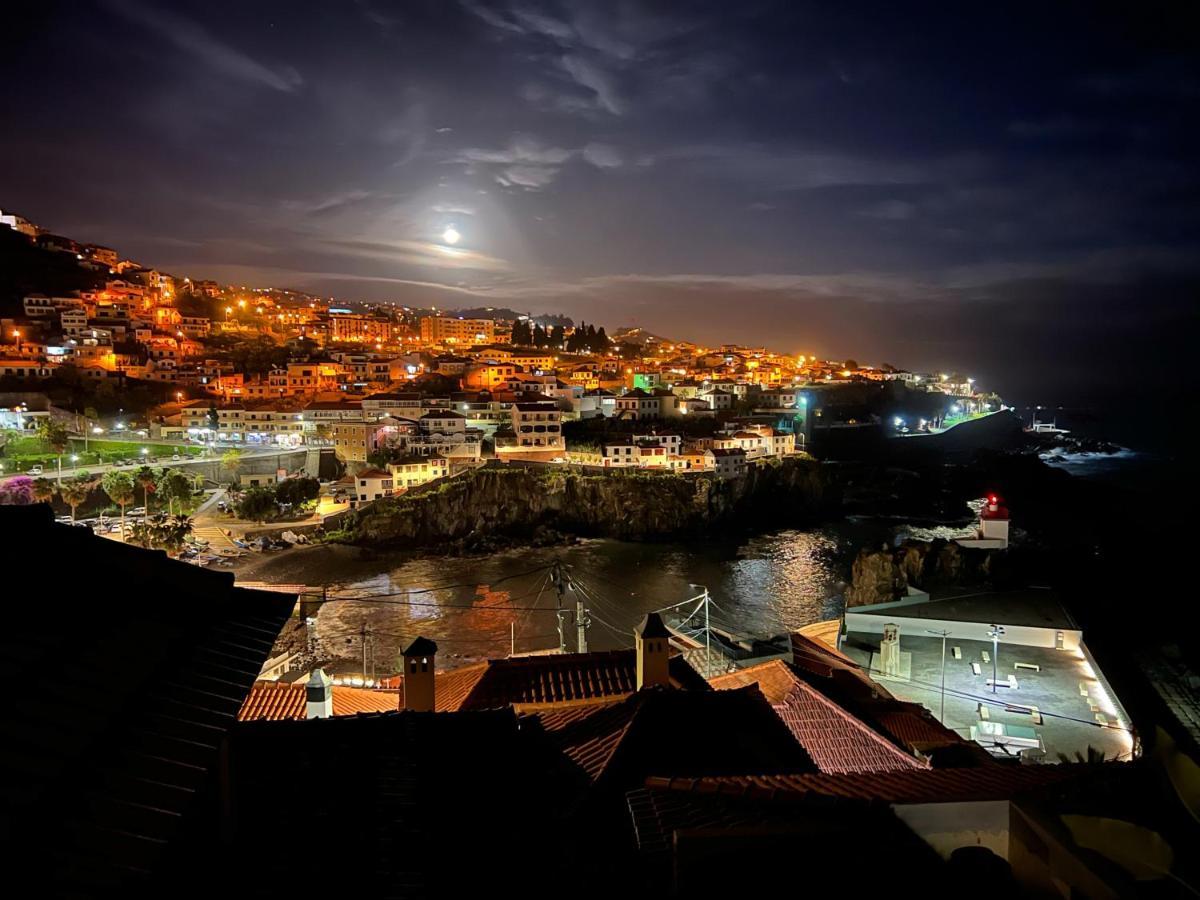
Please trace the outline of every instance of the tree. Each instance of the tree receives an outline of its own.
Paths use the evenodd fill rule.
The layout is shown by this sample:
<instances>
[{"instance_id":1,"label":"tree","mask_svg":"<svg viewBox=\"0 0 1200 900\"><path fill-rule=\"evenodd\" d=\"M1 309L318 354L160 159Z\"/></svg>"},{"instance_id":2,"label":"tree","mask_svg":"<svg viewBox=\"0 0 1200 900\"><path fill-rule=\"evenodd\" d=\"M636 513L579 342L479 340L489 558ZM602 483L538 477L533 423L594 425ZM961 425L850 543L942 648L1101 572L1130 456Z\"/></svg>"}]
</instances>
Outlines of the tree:
<instances>
[{"instance_id":1,"label":"tree","mask_svg":"<svg viewBox=\"0 0 1200 900\"><path fill-rule=\"evenodd\" d=\"M847 359L843 364L845 369L853 372L859 369L859 365L857 361L852 359Z\"/></svg>"},{"instance_id":2,"label":"tree","mask_svg":"<svg viewBox=\"0 0 1200 900\"><path fill-rule=\"evenodd\" d=\"M190 478L178 469L161 470L157 484L157 493L167 500L169 513L174 512L174 504L176 500L180 501L182 511L182 502L192 495L192 484Z\"/></svg>"},{"instance_id":3,"label":"tree","mask_svg":"<svg viewBox=\"0 0 1200 900\"><path fill-rule=\"evenodd\" d=\"M28 476L18 475L7 479L0 483L0 505L27 505L31 503L34 497L34 480ZM53 494L53 482L51 488Z\"/></svg>"},{"instance_id":4,"label":"tree","mask_svg":"<svg viewBox=\"0 0 1200 900\"><path fill-rule=\"evenodd\" d=\"M78 506L87 501L94 486L94 482L87 473L81 473L75 477L69 479L61 485L59 490L63 500L71 509L72 522L76 522L76 511Z\"/></svg>"},{"instance_id":5,"label":"tree","mask_svg":"<svg viewBox=\"0 0 1200 900\"><path fill-rule=\"evenodd\" d=\"M221 457L221 465L232 474L235 478L242 464L242 451L237 449L228 449Z\"/></svg>"},{"instance_id":6,"label":"tree","mask_svg":"<svg viewBox=\"0 0 1200 900\"><path fill-rule=\"evenodd\" d=\"M111 501L120 507L121 515L121 532L123 540L126 534L125 525L125 507L134 500L136 487L133 474L125 471L111 470L103 476L101 483L102 488Z\"/></svg>"},{"instance_id":7,"label":"tree","mask_svg":"<svg viewBox=\"0 0 1200 900\"><path fill-rule=\"evenodd\" d=\"M37 427L37 437L56 454L58 461L58 481L61 486L61 459L63 454L68 448L70 444L70 434L65 425L54 420L52 416L47 416L39 421Z\"/></svg>"},{"instance_id":8,"label":"tree","mask_svg":"<svg viewBox=\"0 0 1200 900\"><path fill-rule=\"evenodd\" d=\"M237 516L242 519L258 522L263 522L274 515L278 509L275 491L269 487L252 486L243 495L236 508Z\"/></svg>"},{"instance_id":9,"label":"tree","mask_svg":"<svg viewBox=\"0 0 1200 900\"><path fill-rule=\"evenodd\" d=\"M281 504L287 504L298 507L316 500L319 496L320 490L320 482L314 478L301 476L287 479L278 483L275 488L275 500Z\"/></svg>"},{"instance_id":10,"label":"tree","mask_svg":"<svg viewBox=\"0 0 1200 900\"><path fill-rule=\"evenodd\" d=\"M193 527L189 518L185 516L168 516L160 513L142 520L135 524L131 530L130 542L152 549L160 549L175 553L181 549Z\"/></svg>"},{"instance_id":11,"label":"tree","mask_svg":"<svg viewBox=\"0 0 1200 900\"><path fill-rule=\"evenodd\" d=\"M514 346L528 346L531 342L532 338L529 324L527 320L519 319L513 323L511 342Z\"/></svg>"},{"instance_id":12,"label":"tree","mask_svg":"<svg viewBox=\"0 0 1200 900\"><path fill-rule=\"evenodd\" d=\"M57 491L56 485L53 480L45 477L39 477L34 480L32 484L32 496L35 501L41 503L48 503L52 501Z\"/></svg>"},{"instance_id":13,"label":"tree","mask_svg":"<svg viewBox=\"0 0 1200 900\"><path fill-rule=\"evenodd\" d=\"M143 505L146 509L147 514L149 511L149 505L148 498L150 494L156 492L158 480L154 471L148 466L144 465L138 469L135 475L136 480L143 490Z\"/></svg>"},{"instance_id":14,"label":"tree","mask_svg":"<svg viewBox=\"0 0 1200 900\"><path fill-rule=\"evenodd\" d=\"M551 330L548 337L549 345L555 349L561 349L565 340L565 328L561 325L554 325Z\"/></svg>"},{"instance_id":15,"label":"tree","mask_svg":"<svg viewBox=\"0 0 1200 900\"><path fill-rule=\"evenodd\" d=\"M208 426L214 434L219 430L220 421L218 412L214 402L211 402L207 414Z\"/></svg>"}]
</instances>

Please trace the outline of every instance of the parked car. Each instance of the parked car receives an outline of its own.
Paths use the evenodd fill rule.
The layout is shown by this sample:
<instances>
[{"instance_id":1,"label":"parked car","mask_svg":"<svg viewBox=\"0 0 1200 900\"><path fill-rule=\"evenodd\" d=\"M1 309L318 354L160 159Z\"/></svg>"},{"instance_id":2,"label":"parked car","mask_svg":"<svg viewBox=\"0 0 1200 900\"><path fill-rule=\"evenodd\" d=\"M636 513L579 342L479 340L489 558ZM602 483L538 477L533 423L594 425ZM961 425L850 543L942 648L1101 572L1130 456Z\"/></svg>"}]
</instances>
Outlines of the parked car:
<instances>
[{"instance_id":1,"label":"parked car","mask_svg":"<svg viewBox=\"0 0 1200 900\"><path fill-rule=\"evenodd\" d=\"M43 473L43 467L40 465L35 465L29 469L27 474L34 476L41 476Z\"/></svg>"},{"instance_id":2,"label":"parked car","mask_svg":"<svg viewBox=\"0 0 1200 900\"><path fill-rule=\"evenodd\" d=\"M171 457L173 461L178 461L182 459L181 455L177 452L176 452Z\"/></svg>"}]
</instances>

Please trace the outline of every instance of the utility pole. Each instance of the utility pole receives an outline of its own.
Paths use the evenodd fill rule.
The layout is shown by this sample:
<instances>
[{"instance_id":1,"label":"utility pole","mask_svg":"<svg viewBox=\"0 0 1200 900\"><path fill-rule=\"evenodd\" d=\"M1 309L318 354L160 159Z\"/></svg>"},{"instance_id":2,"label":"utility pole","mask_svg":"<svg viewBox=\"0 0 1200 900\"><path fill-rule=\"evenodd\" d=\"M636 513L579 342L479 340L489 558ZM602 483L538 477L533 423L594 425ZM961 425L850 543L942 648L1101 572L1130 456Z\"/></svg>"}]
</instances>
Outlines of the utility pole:
<instances>
[{"instance_id":1,"label":"utility pole","mask_svg":"<svg viewBox=\"0 0 1200 900\"><path fill-rule=\"evenodd\" d=\"M364 684L367 680L368 676L368 642L371 636L371 629L365 621L360 628L360 639L362 647L362 665Z\"/></svg>"},{"instance_id":2,"label":"utility pole","mask_svg":"<svg viewBox=\"0 0 1200 900\"><path fill-rule=\"evenodd\" d=\"M576 601L575 617L577 632L577 646L579 654L588 652L587 637L587 628L591 623L584 605L583 597L579 591L575 589Z\"/></svg>"},{"instance_id":3,"label":"utility pole","mask_svg":"<svg viewBox=\"0 0 1200 900\"><path fill-rule=\"evenodd\" d=\"M560 561L556 560L552 570L552 579L554 583L557 595L556 620L560 654L566 652L564 623L566 612L563 607L564 593L563 575Z\"/></svg>"},{"instance_id":4,"label":"utility pole","mask_svg":"<svg viewBox=\"0 0 1200 900\"><path fill-rule=\"evenodd\" d=\"M711 666L711 633L709 617L709 612L710 594L706 585L703 594L705 625L705 642L706 650L705 677L708 678L712 677Z\"/></svg>"},{"instance_id":5,"label":"utility pole","mask_svg":"<svg viewBox=\"0 0 1200 900\"><path fill-rule=\"evenodd\" d=\"M941 688L940 711L939 721L944 725L945 695L945 690L946 638L950 632L945 630L939 631L927 629L927 632L941 637L942 641L941 674Z\"/></svg>"}]
</instances>

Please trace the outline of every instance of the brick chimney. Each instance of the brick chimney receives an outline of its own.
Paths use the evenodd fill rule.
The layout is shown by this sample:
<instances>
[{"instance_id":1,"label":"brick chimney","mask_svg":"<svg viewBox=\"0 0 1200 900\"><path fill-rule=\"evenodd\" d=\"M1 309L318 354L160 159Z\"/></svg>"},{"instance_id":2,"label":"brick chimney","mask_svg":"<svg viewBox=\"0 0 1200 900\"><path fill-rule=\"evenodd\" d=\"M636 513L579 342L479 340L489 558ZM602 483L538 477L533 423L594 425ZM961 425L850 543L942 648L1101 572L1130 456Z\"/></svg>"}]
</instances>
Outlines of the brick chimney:
<instances>
[{"instance_id":1,"label":"brick chimney","mask_svg":"<svg viewBox=\"0 0 1200 900\"><path fill-rule=\"evenodd\" d=\"M653 686L667 686L669 682L669 632L657 613L648 613L641 621L635 631L635 646L638 689Z\"/></svg>"},{"instance_id":2,"label":"brick chimney","mask_svg":"<svg viewBox=\"0 0 1200 900\"><path fill-rule=\"evenodd\" d=\"M431 712L435 710L435 660L437 645L433 641L423 637L418 637L402 652L404 669L403 686L403 710Z\"/></svg>"},{"instance_id":3,"label":"brick chimney","mask_svg":"<svg viewBox=\"0 0 1200 900\"><path fill-rule=\"evenodd\" d=\"M333 694L332 681L321 668L316 668L312 673L305 686L306 702L306 719L333 717Z\"/></svg>"}]
</instances>

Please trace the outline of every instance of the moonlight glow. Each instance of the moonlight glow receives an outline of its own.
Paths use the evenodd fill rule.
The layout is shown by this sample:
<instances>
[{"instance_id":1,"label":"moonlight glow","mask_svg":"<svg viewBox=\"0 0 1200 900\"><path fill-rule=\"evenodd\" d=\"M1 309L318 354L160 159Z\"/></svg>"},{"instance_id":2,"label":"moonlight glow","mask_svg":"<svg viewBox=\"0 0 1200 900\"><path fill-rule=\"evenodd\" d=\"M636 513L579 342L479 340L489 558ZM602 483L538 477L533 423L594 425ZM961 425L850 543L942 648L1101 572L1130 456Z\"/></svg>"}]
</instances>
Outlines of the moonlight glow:
<instances>
[{"instance_id":1,"label":"moonlight glow","mask_svg":"<svg viewBox=\"0 0 1200 900\"><path fill-rule=\"evenodd\" d=\"M442 239L444 243L451 245L457 244L461 236L454 226L452 224L446 228L442 234Z\"/></svg>"}]
</instances>

